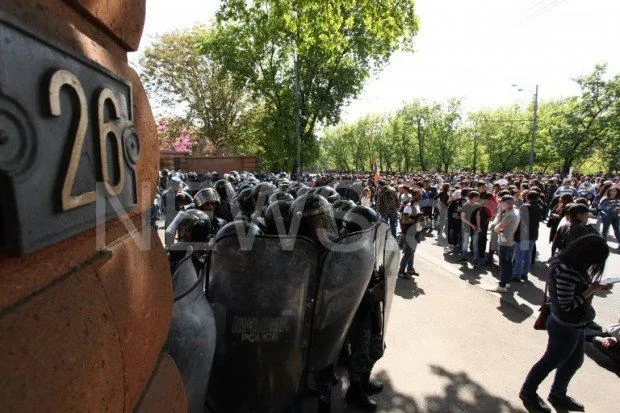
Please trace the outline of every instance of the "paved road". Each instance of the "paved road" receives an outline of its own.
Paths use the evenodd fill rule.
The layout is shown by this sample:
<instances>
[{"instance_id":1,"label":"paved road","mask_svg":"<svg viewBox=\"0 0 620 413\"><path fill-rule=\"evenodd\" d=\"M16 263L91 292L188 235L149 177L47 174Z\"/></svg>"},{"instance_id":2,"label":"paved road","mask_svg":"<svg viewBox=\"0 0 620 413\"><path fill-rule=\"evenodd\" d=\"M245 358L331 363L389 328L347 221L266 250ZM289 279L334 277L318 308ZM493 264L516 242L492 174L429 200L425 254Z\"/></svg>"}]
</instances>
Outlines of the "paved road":
<instances>
[{"instance_id":1,"label":"paved road","mask_svg":"<svg viewBox=\"0 0 620 413\"><path fill-rule=\"evenodd\" d=\"M444 256L443 241L428 237L417 250L415 267L422 275L411 281L399 279L388 329L388 348L385 356L375 367L374 376L386 383L386 391L377 397L381 412L401 413L504 412L525 412L518 397L518 392L524 378L532 364L543 354L546 343L546 333L534 330L533 325L544 287L545 264L538 262L530 282L517 285L513 294L489 293L483 289L497 282L497 268L477 270ZM588 353L592 355L600 365L589 356L573 380L570 390L572 395L584 403L588 412L620 412L620 376L606 369L608 360L590 349ZM620 317L620 289L604 298L596 298L595 303L598 313L597 321L602 324L614 322ZM543 240L548 235L546 226L542 231L539 243L540 259L546 261L550 252ZM615 254L610 258L605 275L617 275L620 257ZM551 376L541 385L540 394L545 397L550 387ZM343 411L352 413L357 411L350 408Z\"/></svg>"},{"instance_id":2,"label":"paved road","mask_svg":"<svg viewBox=\"0 0 620 413\"><path fill-rule=\"evenodd\" d=\"M458 263L456 257L447 252L445 239L436 237L434 232L433 237L428 237L421 245L418 252L418 256L423 257L449 272L459 276L463 280L473 285L478 285L483 288L496 286L499 278L499 270L497 257L495 257L495 265L473 269L472 265L467 263ZM536 312L540 306L548 272L547 262L551 253L550 245L547 241L549 234L549 230L543 223L540 228L540 237L537 245L539 256L527 283L512 284L513 293L500 295L503 299L519 307L526 313ZM602 325L606 325L617 322L620 317L620 284L614 293L598 294L594 301L594 306L597 311L597 322ZM612 252L607 262L603 278L607 278L620 276L620 256L614 248L618 245L614 242L609 242Z\"/></svg>"},{"instance_id":3,"label":"paved road","mask_svg":"<svg viewBox=\"0 0 620 413\"><path fill-rule=\"evenodd\" d=\"M547 267L545 263L550 253L548 245L543 241L548 235L547 228L541 226L540 256L529 282L516 285L512 294L487 293L483 288L497 284L498 270L497 266L473 270L469 264L457 263L444 249L445 241L430 236L418 248L415 267L422 275L412 280L398 280L388 331L386 354L375 367L372 375L385 383L385 392L375 397L380 405L379 412L402 413L482 413L525 412L518 397L519 388L530 367L543 354L546 343L546 333L534 330L532 326L540 303ZM572 381L571 394L585 404L588 412L620 412L620 375L607 370L608 360L589 349L584 365ZM604 325L614 322L620 317L620 289L604 298L596 298L594 303L598 313L597 321ZM343 399L347 384L345 375L334 399L334 413L358 413L355 409L346 407ZM619 275L620 257L614 253L608 263L605 276ZM540 393L545 398L551 382L550 377L541 386Z\"/></svg>"}]
</instances>

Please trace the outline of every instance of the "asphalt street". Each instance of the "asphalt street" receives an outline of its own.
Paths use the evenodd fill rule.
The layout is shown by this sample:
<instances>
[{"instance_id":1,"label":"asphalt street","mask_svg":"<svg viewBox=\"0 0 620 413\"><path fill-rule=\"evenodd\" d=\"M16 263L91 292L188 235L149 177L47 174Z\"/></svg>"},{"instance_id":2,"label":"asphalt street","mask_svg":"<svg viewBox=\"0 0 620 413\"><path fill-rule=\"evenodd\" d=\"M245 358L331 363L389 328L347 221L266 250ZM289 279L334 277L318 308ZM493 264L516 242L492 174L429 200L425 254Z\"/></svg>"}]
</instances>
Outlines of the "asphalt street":
<instances>
[{"instance_id":1,"label":"asphalt street","mask_svg":"<svg viewBox=\"0 0 620 413\"><path fill-rule=\"evenodd\" d=\"M419 245L415 260L415 268L421 275L412 280L398 280L389 324L386 354L375 366L373 377L384 382L386 387L383 393L375 397L380 407L379 412L407 413L498 412L525 412L517 394L530 367L543 355L546 344L547 332L534 330L533 325L542 298L550 249L546 242L548 230L543 223L538 243L539 257L528 282L515 285L511 294L488 293L484 288L496 285L499 272L497 265L473 269L471 264L458 262L444 247L447 243L442 238L428 237ZM607 370L614 367L606 357L589 347L585 362L571 383L570 394L585 404L587 412L620 412L620 374ZM620 289L594 299L598 323L604 326L617 321L620 316ZM609 257L604 278L619 275L620 258L616 251ZM553 372L539 389L539 394L546 399L552 380ZM343 407L341 399L337 410L352 413L358 410ZM346 383L340 391L345 392ZM611 248L618 245L610 242Z\"/></svg>"},{"instance_id":2,"label":"asphalt street","mask_svg":"<svg viewBox=\"0 0 620 413\"><path fill-rule=\"evenodd\" d=\"M419 245L415 258L415 268L421 275L411 280L398 279L389 323L386 354L373 369L373 378L382 381L386 387L381 394L374 396L379 405L379 412L402 413L483 413L526 412L517 396L521 385L530 368L543 354L546 344L547 332L534 330L533 326L542 298L547 273L550 248L547 242L548 230L543 223L538 244L539 257L528 282L513 285L513 292L505 294L487 292L484 288L496 286L499 274L496 257L495 265L473 269L470 263L460 263L448 252L446 239L436 237L436 231ZM620 373L611 371L614 367L606 357L589 346L584 364L572 381L569 393L586 405L586 412L620 412ZM604 326L616 322L620 316L620 284L611 293L597 296L594 301L598 323ZM357 409L345 406L345 395L348 384L344 373L334 395L333 413L358 413ZM620 257L615 250L608 260L604 278L620 275ZM551 385L552 373L538 390L545 399ZM163 230L158 232L163 240ZM610 242L611 248L618 245Z\"/></svg>"}]
</instances>

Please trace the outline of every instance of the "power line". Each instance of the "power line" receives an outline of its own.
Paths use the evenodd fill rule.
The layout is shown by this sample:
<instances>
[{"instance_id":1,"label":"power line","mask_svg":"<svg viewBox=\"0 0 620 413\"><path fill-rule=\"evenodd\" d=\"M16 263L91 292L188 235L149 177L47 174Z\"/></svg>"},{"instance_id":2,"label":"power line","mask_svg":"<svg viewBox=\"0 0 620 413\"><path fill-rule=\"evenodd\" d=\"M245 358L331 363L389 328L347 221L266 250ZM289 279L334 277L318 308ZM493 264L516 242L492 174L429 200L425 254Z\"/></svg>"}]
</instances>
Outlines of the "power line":
<instances>
[{"instance_id":1,"label":"power line","mask_svg":"<svg viewBox=\"0 0 620 413\"><path fill-rule=\"evenodd\" d=\"M524 15L520 21L522 23L532 19L543 14L559 4L562 0L552 0L551 2L538 9Z\"/></svg>"},{"instance_id":2,"label":"power line","mask_svg":"<svg viewBox=\"0 0 620 413\"><path fill-rule=\"evenodd\" d=\"M553 1L541 9L538 10L531 13L520 20L520 23L524 23L535 18L547 13L548 12L555 8L566 1L567 0L553 0Z\"/></svg>"},{"instance_id":3,"label":"power line","mask_svg":"<svg viewBox=\"0 0 620 413\"><path fill-rule=\"evenodd\" d=\"M545 5L546 0L541 0L526 8L517 13L517 16L521 16L522 17L527 14L528 14L535 9Z\"/></svg>"}]
</instances>

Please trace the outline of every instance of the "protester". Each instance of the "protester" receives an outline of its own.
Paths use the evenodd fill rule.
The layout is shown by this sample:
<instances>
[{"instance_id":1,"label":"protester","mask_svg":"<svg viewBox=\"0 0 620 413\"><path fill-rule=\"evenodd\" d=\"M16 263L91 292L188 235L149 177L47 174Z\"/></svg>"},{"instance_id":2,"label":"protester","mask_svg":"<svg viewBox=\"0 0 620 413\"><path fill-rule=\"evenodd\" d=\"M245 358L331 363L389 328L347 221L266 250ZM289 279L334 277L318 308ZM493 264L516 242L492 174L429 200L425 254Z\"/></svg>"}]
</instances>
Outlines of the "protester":
<instances>
[{"instance_id":1,"label":"protester","mask_svg":"<svg viewBox=\"0 0 620 413\"><path fill-rule=\"evenodd\" d=\"M389 222L391 234L395 239L397 235L398 211L400 203L396 189L382 181L379 181L379 189L377 199L376 208L383 220Z\"/></svg>"},{"instance_id":2,"label":"protester","mask_svg":"<svg viewBox=\"0 0 620 413\"><path fill-rule=\"evenodd\" d=\"M506 195L501 198L501 205L502 209L505 213L499 224L495 227L494 232L498 234L499 246L500 276L500 281L498 286L489 291L504 293L508 292L511 284L513 273L513 266L512 261L514 253L514 248L515 244L514 235L519 225L520 218L514 207L514 198L510 195Z\"/></svg>"},{"instance_id":3,"label":"protester","mask_svg":"<svg viewBox=\"0 0 620 413\"><path fill-rule=\"evenodd\" d=\"M403 249L403 255L400 262L400 266L398 276L406 279L410 279L412 275L420 276L414 268L414 255L420 238L420 234L422 230L422 226L421 222L424 220L424 216L419 205L422 195L420 190L416 189L411 191L412 199L404 208L401 223L402 234L401 239L401 245Z\"/></svg>"},{"instance_id":4,"label":"protester","mask_svg":"<svg viewBox=\"0 0 620 413\"><path fill-rule=\"evenodd\" d=\"M547 330L549 337L546 351L542 357L532 368L526 378L519 395L526 408L544 412L552 411L537 393L538 387L553 369L557 369L555 377L548 400L554 407L580 411L584 411L584 406L566 394L570 381L583 362L585 349L585 326L594 319L595 312L592 306L592 296L597 292L609 291L613 285L601 285L600 281L609 253L609 247L601 237L594 235L587 235L576 240L551 263L549 282L549 297L551 313L547 319Z\"/></svg>"},{"instance_id":5,"label":"protester","mask_svg":"<svg viewBox=\"0 0 620 413\"><path fill-rule=\"evenodd\" d=\"M616 240L619 244L617 249L620 249L620 194L618 187L612 186L607 190L605 194L601 199L598 205L600 211L599 214L602 224L602 235L606 240L609 230L610 225L613 229Z\"/></svg>"}]
</instances>

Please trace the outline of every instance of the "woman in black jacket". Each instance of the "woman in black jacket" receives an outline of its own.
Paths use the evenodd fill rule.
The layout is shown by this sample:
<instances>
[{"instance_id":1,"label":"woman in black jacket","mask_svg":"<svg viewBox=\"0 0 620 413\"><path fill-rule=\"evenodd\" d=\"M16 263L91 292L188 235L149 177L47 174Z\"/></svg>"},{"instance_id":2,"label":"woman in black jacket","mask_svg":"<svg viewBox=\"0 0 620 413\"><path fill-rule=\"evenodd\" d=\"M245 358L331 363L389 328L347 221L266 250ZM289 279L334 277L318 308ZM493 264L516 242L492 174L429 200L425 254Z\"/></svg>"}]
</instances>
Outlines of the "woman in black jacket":
<instances>
[{"instance_id":1,"label":"woman in black jacket","mask_svg":"<svg viewBox=\"0 0 620 413\"><path fill-rule=\"evenodd\" d=\"M591 304L593 293L611 290L612 285L603 285L599 283L604 270L605 263L609 255L609 248L604 240L598 235L590 234L579 238L569 245L565 250L552 260L548 284L550 308L551 312L547 320L548 342L546 351L542 357L531 369L523 385L519 395L528 411L552 412L550 408L537 394L538 387L551 371L557 368L555 377L548 400L555 407L584 412L584 406L567 395L567 388L572 377L583 363L585 348L585 325L594 320L595 312Z\"/></svg>"}]
</instances>

